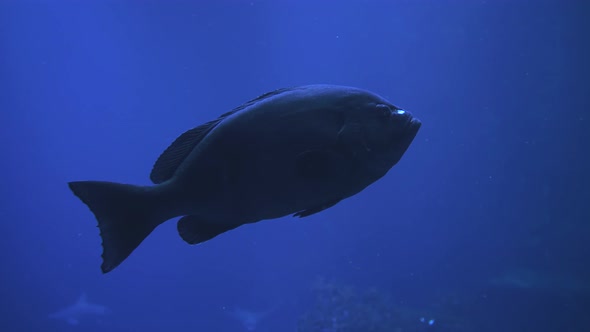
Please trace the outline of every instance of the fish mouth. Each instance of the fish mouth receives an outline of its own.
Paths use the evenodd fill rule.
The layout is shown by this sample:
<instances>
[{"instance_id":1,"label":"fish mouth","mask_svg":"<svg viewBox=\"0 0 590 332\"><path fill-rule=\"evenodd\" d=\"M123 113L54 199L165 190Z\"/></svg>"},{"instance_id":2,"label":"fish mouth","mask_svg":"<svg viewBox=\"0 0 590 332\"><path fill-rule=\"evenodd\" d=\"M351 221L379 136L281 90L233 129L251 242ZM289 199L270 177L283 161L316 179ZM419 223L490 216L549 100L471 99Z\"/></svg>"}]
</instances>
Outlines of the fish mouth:
<instances>
[{"instance_id":1,"label":"fish mouth","mask_svg":"<svg viewBox=\"0 0 590 332\"><path fill-rule=\"evenodd\" d=\"M406 126L409 130L417 132L420 128L422 124L420 120L416 118L412 117L411 117L406 125Z\"/></svg>"},{"instance_id":2,"label":"fish mouth","mask_svg":"<svg viewBox=\"0 0 590 332\"><path fill-rule=\"evenodd\" d=\"M414 139L418 132L422 124L420 120L416 118L412 117L411 116L405 126L405 130L407 139L406 138L408 147Z\"/></svg>"},{"instance_id":3,"label":"fish mouth","mask_svg":"<svg viewBox=\"0 0 590 332\"><path fill-rule=\"evenodd\" d=\"M422 124L418 118L413 117L411 113L404 111L400 114L398 110L398 115L402 115L404 117L403 124L401 125L397 135L402 135L395 138L399 140L401 138L401 143L407 147L411 144L418 132Z\"/></svg>"},{"instance_id":4,"label":"fish mouth","mask_svg":"<svg viewBox=\"0 0 590 332\"><path fill-rule=\"evenodd\" d=\"M391 110L391 117L390 117L392 129L392 134L391 139L396 147L405 151L413 141L419 130L422 124L420 120L412 115L412 113L403 109L393 107Z\"/></svg>"},{"instance_id":5,"label":"fish mouth","mask_svg":"<svg viewBox=\"0 0 590 332\"><path fill-rule=\"evenodd\" d=\"M421 126L421 121L417 118L416 118L409 112L405 110L401 109L396 109L397 110L393 111L394 114L394 119L395 117L399 118L403 118L403 123L402 127L404 131L413 132L414 136L420 128Z\"/></svg>"}]
</instances>

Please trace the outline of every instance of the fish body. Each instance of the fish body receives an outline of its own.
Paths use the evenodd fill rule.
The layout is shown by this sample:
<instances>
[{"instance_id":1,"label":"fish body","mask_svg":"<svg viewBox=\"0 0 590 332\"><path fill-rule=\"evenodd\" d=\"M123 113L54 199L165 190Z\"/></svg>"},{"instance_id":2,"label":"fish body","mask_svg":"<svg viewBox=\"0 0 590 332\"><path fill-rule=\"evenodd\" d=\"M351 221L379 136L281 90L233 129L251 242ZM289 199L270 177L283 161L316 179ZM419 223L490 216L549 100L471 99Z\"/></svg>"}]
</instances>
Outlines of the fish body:
<instances>
[{"instance_id":1,"label":"fish body","mask_svg":"<svg viewBox=\"0 0 590 332\"><path fill-rule=\"evenodd\" d=\"M329 85L311 85L272 91L248 102L214 120L185 132L156 161L150 176L154 186L138 186L96 181L69 182L70 189L90 208L97 218L103 241L103 272L108 272L121 263L155 227L169 219L183 215L177 225L180 236L190 244L202 243L222 233L245 224L291 215L303 217L322 211L359 192L383 176L398 162L413 140L421 125L420 121L376 94L357 88Z\"/></svg>"}]
</instances>

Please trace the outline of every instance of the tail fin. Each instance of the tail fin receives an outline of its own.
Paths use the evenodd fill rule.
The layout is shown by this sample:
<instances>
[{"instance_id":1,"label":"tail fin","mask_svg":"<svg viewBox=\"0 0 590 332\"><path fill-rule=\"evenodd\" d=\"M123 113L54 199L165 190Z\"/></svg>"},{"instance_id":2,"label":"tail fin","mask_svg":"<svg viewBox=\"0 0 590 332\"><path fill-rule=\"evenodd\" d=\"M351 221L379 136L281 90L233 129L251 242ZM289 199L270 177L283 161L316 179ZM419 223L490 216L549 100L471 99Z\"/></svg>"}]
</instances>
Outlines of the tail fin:
<instances>
[{"instance_id":1,"label":"tail fin","mask_svg":"<svg viewBox=\"0 0 590 332\"><path fill-rule=\"evenodd\" d=\"M68 182L69 187L77 197L81 199L90 209L96 217L102 240L103 251L102 255L103 261L101 267L103 274L111 271L125 260L131 253L160 223L164 222L167 218L162 218L161 208L152 191L145 187L108 182L96 181Z\"/></svg>"}]
</instances>

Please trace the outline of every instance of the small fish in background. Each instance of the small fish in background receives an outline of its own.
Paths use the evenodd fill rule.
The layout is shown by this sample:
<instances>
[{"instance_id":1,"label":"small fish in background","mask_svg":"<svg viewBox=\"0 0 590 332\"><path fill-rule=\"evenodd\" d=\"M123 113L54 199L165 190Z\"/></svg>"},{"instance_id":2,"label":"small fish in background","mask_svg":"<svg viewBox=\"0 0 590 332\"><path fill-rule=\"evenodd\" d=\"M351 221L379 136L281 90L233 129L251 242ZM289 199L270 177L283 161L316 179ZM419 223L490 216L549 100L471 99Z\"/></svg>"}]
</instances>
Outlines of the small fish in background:
<instances>
[{"instance_id":1,"label":"small fish in background","mask_svg":"<svg viewBox=\"0 0 590 332\"><path fill-rule=\"evenodd\" d=\"M508 268L501 273L489 279L487 283L495 288L519 290L527 291L526 290L566 297L574 295L583 295L588 296L590 293L590 282L588 279L566 271L541 271L524 267Z\"/></svg>"},{"instance_id":2,"label":"small fish in background","mask_svg":"<svg viewBox=\"0 0 590 332\"><path fill-rule=\"evenodd\" d=\"M157 226L172 218L181 217L177 224L180 237L189 244L199 244L243 225L290 215L302 218L321 212L358 193L384 176L402 157L409 147L421 126L421 122L411 114L372 92L352 87L329 85L310 85L271 91L181 135L164 151L155 163L150 176L154 186L141 186L102 181L76 181L67 183L73 193L88 206L98 221L103 249L102 273L110 272L124 261Z\"/></svg>"},{"instance_id":3,"label":"small fish in background","mask_svg":"<svg viewBox=\"0 0 590 332\"><path fill-rule=\"evenodd\" d=\"M248 331L255 331L257 327L259 322L270 314L274 310L272 309L264 311L255 311L236 307L228 311L229 315L233 318L240 322L244 328Z\"/></svg>"},{"instance_id":4,"label":"small fish in background","mask_svg":"<svg viewBox=\"0 0 590 332\"><path fill-rule=\"evenodd\" d=\"M54 313L48 315L49 318L58 320L62 320L66 322L71 325L78 325L81 319L87 318L91 316L102 316L109 313L110 309L105 306L88 302L86 294L82 293L77 302L72 305L65 308Z\"/></svg>"}]
</instances>

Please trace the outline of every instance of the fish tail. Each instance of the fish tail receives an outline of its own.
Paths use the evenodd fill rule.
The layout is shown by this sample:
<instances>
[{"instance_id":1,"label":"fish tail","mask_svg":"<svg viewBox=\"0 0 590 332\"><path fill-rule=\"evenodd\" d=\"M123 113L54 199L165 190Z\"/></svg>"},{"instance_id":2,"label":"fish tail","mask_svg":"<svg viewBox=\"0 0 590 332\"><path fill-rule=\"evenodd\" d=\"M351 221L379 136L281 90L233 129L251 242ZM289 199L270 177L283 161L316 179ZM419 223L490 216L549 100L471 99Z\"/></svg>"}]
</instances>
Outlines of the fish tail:
<instances>
[{"instance_id":1,"label":"fish tail","mask_svg":"<svg viewBox=\"0 0 590 332\"><path fill-rule=\"evenodd\" d=\"M83 201L90 209L97 219L103 248L101 269L103 273L109 272L123 262L156 227L169 218L162 217L161 208L153 189L149 187L145 187L101 181L78 181L68 183L69 187L77 197Z\"/></svg>"}]
</instances>

